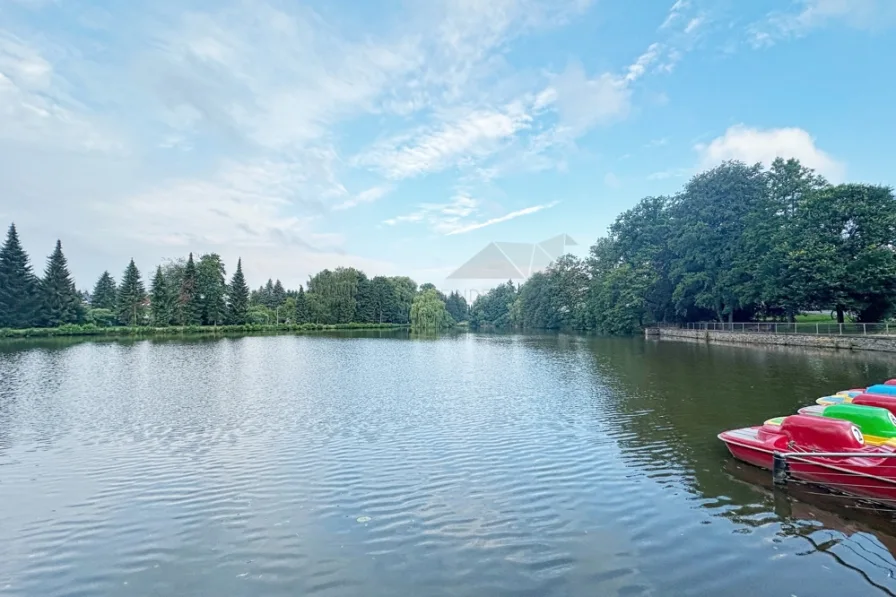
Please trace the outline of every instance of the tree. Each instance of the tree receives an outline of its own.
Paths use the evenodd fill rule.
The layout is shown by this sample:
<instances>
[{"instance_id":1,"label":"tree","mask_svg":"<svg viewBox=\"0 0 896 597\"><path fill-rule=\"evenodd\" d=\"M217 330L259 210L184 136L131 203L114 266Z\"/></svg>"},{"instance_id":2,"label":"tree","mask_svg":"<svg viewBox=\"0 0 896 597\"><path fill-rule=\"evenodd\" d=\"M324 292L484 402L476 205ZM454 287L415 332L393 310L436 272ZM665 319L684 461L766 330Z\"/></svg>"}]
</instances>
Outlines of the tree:
<instances>
[{"instance_id":1,"label":"tree","mask_svg":"<svg viewBox=\"0 0 896 597\"><path fill-rule=\"evenodd\" d=\"M306 295L311 320L316 323L333 324L341 324L356 321L357 300L360 280L364 274L353 268L340 267L333 270L326 269L313 276L308 282L308 289Z\"/></svg>"},{"instance_id":2,"label":"tree","mask_svg":"<svg viewBox=\"0 0 896 597\"><path fill-rule=\"evenodd\" d=\"M152 281L150 297L150 305L151 317L153 325L161 327L167 326L172 322L174 314L173 296L161 266L158 266L156 273Z\"/></svg>"},{"instance_id":3,"label":"tree","mask_svg":"<svg viewBox=\"0 0 896 597\"><path fill-rule=\"evenodd\" d=\"M227 289L225 268L222 260L218 254L212 253L201 256L197 268L197 286L201 308L201 322L205 325L217 325L223 323L227 310L226 293Z\"/></svg>"},{"instance_id":4,"label":"tree","mask_svg":"<svg viewBox=\"0 0 896 597\"><path fill-rule=\"evenodd\" d=\"M199 292L196 267L194 262L192 253L190 253L184 269L176 304L176 313L178 323L183 326L188 325L200 325L202 321L202 300Z\"/></svg>"},{"instance_id":5,"label":"tree","mask_svg":"<svg viewBox=\"0 0 896 597\"><path fill-rule=\"evenodd\" d=\"M145 288L138 270L132 258L124 273L118 293L116 314L120 322L125 325L135 326L143 324L146 299Z\"/></svg>"},{"instance_id":6,"label":"tree","mask_svg":"<svg viewBox=\"0 0 896 597\"><path fill-rule=\"evenodd\" d=\"M72 323L77 323L83 320L85 313L81 295L76 288L67 266L67 261L62 251L61 241L57 240L53 253L49 256L44 277L41 283L42 296L41 317L43 324L52 327Z\"/></svg>"},{"instance_id":7,"label":"tree","mask_svg":"<svg viewBox=\"0 0 896 597\"><path fill-rule=\"evenodd\" d=\"M454 322L445 308L445 303L441 299L435 289L428 289L417 294L413 301L411 308L411 329L417 331L439 331L452 327Z\"/></svg>"},{"instance_id":8,"label":"tree","mask_svg":"<svg viewBox=\"0 0 896 597\"><path fill-rule=\"evenodd\" d=\"M511 318L511 309L517 297L517 288L511 280L506 283L499 285L483 295L478 296L473 303L470 314L470 323L474 328L489 327L503 328L511 326L513 322Z\"/></svg>"},{"instance_id":9,"label":"tree","mask_svg":"<svg viewBox=\"0 0 896 597\"><path fill-rule=\"evenodd\" d=\"M280 280L278 278L272 287L271 294L271 303L270 307L275 308L283 304L286 298L286 292Z\"/></svg>"},{"instance_id":10,"label":"tree","mask_svg":"<svg viewBox=\"0 0 896 597\"><path fill-rule=\"evenodd\" d=\"M720 322L725 318L733 322L736 310L749 310L754 307L745 301L745 288L754 283L751 278L752 264L744 258L747 248L744 242L744 233L750 216L762 205L766 190L765 180L760 163L750 167L741 162L731 161L693 177L687 184L683 193L676 197L671 208L676 228L670 244L675 256L670 267L674 285L673 298L678 313L685 313L696 307L712 311Z\"/></svg>"},{"instance_id":11,"label":"tree","mask_svg":"<svg viewBox=\"0 0 896 597\"><path fill-rule=\"evenodd\" d=\"M309 323L309 314L306 294L302 286L300 286L295 301L295 311L293 316L295 323L300 324Z\"/></svg>"},{"instance_id":12,"label":"tree","mask_svg":"<svg viewBox=\"0 0 896 597\"><path fill-rule=\"evenodd\" d=\"M238 259L238 263L230 284L229 290L228 313L228 323L236 325L241 325L248 322L249 297L249 289L244 276L241 265L241 259Z\"/></svg>"},{"instance_id":13,"label":"tree","mask_svg":"<svg viewBox=\"0 0 896 597\"><path fill-rule=\"evenodd\" d=\"M27 255L21 246L15 226L13 223L9 228L7 238L0 252L0 327L22 328L36 325L39 317L40 299L40 287L38 278L34 275Z\"/></svg>"},{"instance_id":14,"label":"tree","mask_svg":"<svg viewBox=\"0 0 896 597\"><path fill-rule=\"evenodd\" d=\"M446 309L448 312L456 322L467 321L469 318L469 307L464 297L457 291L453 291L448 296L446 300Z\"/></svg>"},{"instance_id":15,"label":"tree","mask_svg":"<svg viewBox=\"0 0 896 597\"><path fill-rule=\"evenodd\" d=\"M117 293L117 287L115 281L108 271L104 271L95 284L90 303L92 308L97 309L106 309L112 311L116 309Z\"/></svg>"}]
</instances>

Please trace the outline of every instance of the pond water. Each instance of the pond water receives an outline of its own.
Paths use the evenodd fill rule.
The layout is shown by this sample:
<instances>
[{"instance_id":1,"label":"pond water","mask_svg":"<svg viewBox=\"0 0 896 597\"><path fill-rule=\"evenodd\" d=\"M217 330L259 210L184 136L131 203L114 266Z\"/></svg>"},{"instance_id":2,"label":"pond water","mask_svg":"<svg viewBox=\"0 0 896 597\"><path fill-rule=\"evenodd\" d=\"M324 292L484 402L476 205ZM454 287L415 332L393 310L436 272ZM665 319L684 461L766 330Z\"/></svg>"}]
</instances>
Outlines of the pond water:
<instances>
[{"instance_id":1,"label":"pond water","mask_svg":"<svg viewBox=\"0 0 896 597\"><path fill-rule=\"evenodd\" d=\"M416 340L400 332L341 335L252 337L189 341L35 342L0 345L0 594L13 596L156 595L272 596L499 595L892 595L896 589L896 525L890 515L870 512L811 491L772 493L769 473L733 462L715 434L790 412L823 394L896 376L896 362L886 355L777 349L562 335L458 335Z\"/></svg>"}]
</instances>

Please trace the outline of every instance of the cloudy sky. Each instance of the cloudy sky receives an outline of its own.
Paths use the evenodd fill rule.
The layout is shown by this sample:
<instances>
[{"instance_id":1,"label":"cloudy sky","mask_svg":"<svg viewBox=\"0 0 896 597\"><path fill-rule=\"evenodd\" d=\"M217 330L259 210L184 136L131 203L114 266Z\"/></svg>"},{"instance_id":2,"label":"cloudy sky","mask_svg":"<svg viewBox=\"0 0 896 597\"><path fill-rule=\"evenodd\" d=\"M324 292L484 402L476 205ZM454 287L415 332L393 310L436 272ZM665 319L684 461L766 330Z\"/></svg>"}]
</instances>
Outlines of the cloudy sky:
<instances>
[{"instance_id":1,"label":"cloudy sky","mask_svg":"<svg viewBox=\"0 0 896 597\"><path fill-rule=\"evenodd\" d=\"M673 193L695 172L729 158L768 162L776 155L795 156L830 179L893 184L892 155L896 3L891 0L374 0L159 0L141 3L106 0L0 0L0 223L15 222L39 272L56 238L61 238L79 287L88 288L105 268L118 277L131 256L145 273L164 259L212 251L222 254L231 271L238 255L253 286L272 275L295 287L324 266L355 265L372 274L404 274L442 286L446 275L490 241L536 242L566 232L585 250L619 213L647 194Z\"/></svg>"}]
</instances>

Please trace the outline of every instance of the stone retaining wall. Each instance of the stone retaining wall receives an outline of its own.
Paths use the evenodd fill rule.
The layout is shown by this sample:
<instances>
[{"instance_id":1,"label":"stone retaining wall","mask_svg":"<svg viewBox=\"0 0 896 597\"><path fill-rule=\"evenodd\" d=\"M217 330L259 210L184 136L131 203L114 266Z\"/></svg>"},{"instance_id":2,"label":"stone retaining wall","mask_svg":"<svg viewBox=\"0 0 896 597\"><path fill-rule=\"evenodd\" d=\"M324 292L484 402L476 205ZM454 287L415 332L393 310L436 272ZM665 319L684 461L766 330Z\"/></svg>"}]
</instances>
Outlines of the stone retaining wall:
<instances>
[{"instance_id":1,"label":"stone retaining wall","mask_svg":"<svg viewBox=\"0 0 896 597\"><path fill-rule=\"evenodd\" d=\"M756 344L854 350L863 350L887 352L896 352L896 337L876 336L851 336L800 334L777 334L769 333L679 329L671 328L647 328L644 337L666 340L686 339L713 342Z\"/></svg>"}]
</instances>

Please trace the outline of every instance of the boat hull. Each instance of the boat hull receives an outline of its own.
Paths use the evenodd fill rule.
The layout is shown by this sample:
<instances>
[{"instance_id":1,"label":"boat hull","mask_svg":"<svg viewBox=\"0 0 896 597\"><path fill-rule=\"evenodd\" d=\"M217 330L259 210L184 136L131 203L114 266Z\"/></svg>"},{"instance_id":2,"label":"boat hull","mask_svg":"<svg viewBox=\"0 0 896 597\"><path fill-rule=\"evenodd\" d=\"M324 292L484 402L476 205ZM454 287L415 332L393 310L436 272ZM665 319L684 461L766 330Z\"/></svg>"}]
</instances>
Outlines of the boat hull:
<instances>
[{"instance_id":1,"label":"boat hull","mask_svg":"<svg viewBox=\"0 0 896 597\"><path fill-rule=\"evenodd\" d=\"M852 425L845 421L800 415L794 415L785 419L785 425L769 425L726 431L718 436L726 445L732 456L744 462L766 469L772 469L775 452L786 452L792 454L787 459L790 478L813 484L821 485L853 496L890 504L896 503L896 458L881 457L881 454L893 454L893 446L865 446L863 441L853 442L852 446L847 445L849 438L846 433L853 433ZM815 419L817 425L831 429L841 434L840 445L834 444L828 449L811 443L801 446L798 440L806 437L806 429L811 433L811 419ZM857 456L843 457L819 457L811 455L811 451L852 452ZM803 428L792 434L788 433L786 419L802 424ZM823 430L818 436L821 440L837 442L836 434L825 435ZM807 452L794 457L792 452Z\"/></svg>"}]
</instances>

